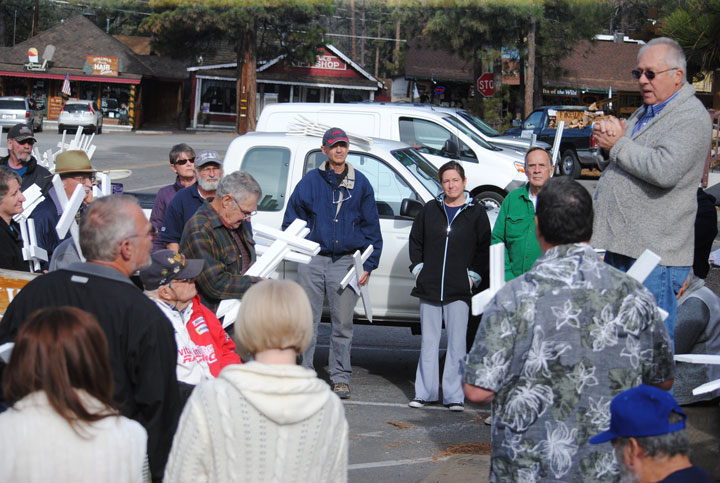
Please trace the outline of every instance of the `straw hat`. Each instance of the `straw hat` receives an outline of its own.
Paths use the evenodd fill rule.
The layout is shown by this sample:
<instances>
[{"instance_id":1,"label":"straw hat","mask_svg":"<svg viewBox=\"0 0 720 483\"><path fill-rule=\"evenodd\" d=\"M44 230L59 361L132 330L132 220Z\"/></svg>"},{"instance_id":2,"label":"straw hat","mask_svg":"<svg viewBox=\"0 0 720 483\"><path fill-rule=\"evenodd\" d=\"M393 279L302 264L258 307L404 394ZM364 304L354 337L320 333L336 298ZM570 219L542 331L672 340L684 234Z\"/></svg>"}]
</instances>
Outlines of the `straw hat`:
<instances>
[{"instance_id":1,"label":"straw hat","mask_svg":"<svg viewBox=\"0 0 720 483\"><path fill-rule=\"evenodd\" d=\"M55 174L80 173L95 173L99 171L92 167L89 159L84 151L80 150L70 150L61 153L56 156L55 163Z\"/></svg>"}]
</instances>

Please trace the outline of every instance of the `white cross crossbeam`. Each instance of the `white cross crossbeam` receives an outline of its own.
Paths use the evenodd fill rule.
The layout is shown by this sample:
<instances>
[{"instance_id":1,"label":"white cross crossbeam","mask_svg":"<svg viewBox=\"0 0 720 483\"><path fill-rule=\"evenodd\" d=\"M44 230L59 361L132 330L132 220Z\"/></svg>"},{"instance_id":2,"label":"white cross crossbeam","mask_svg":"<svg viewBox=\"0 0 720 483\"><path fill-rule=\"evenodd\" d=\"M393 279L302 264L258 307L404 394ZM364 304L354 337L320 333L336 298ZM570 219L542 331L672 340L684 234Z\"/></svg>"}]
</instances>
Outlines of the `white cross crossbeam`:
<instances>
[{"instance_id":1,"label":"white cross crossbeam","mask_svg":"<svg viewBox=\"0 0 720 483\"><path fill-rule=\"evenodd\" d=\"M36 233L33 219L24 219L18 224L20 225L21 235L23 242L22 254L24 260L28 261L30 266L30 271L34 273L40 271L40 262L43 261L47 262L48 260L47 251L37 245Z\"/></svg>"}]
</instances>

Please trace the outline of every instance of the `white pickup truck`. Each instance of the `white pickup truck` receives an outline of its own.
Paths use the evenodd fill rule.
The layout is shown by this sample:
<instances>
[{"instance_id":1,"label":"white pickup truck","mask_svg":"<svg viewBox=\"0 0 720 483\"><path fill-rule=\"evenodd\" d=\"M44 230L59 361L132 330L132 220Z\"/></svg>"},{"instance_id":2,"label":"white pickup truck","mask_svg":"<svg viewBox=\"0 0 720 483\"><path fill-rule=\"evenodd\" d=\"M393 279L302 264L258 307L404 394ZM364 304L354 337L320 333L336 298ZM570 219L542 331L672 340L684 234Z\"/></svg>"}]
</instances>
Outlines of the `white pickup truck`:
<instances>
[{"instance_id":1,"label":"white pickup truck","mask_svg":"<svg viewBox=\"0 0 720 483\"><path fill-rule=\"evenodd\" d=\"M383 247L378 268L372 274L369 284L370 298L372 302L373 322L389 325L402 325L419 328L419 301L410 295L415 282L409 270L408 238L414 217L425 203L442 191L437 179L437 169L415 150L403 143L387 140L373 139L369 146L351 142L347 161L366 176L373 187L378 208L383 239ZM315 168L327 158L321 152L321 137L295 136L282 133L253 132L235 138L228 148L223 167L225 174L242 169L253 175L262 188L263 195L258 204L258 214L253 217L253 222L277 228L281 226L287 202L295 186L305 173ZM284 261L276 273L283 278L295 278L297 263ZM364 320L364 311L360 301L356 309L356 320Z\"/></svg>"}]
</instances>

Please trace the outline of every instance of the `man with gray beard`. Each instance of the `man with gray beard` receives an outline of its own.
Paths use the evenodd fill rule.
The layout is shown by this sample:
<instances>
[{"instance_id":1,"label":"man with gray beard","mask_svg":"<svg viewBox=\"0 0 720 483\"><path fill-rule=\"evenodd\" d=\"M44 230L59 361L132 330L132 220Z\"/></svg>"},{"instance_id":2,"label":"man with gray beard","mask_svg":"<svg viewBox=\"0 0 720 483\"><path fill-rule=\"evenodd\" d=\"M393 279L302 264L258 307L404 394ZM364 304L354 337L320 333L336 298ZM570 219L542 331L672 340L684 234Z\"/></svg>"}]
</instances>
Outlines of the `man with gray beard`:
<instances>
[{"instance_id":1,"label":"man with gray beard","mask_svg":"<svg viewBox=\"0 0 720 483\"><path fill-rule=\"evenodd\" d=\"M205 199L214 197L222 174L222 160L216 151L210 150L203 150L195 158L195 168L197 183L181 190L173 197L167 208L160 233L160 241L165 244L168 249L178 251L181 237L186 223L203 203Z\"/></svg>"}]
</instances>

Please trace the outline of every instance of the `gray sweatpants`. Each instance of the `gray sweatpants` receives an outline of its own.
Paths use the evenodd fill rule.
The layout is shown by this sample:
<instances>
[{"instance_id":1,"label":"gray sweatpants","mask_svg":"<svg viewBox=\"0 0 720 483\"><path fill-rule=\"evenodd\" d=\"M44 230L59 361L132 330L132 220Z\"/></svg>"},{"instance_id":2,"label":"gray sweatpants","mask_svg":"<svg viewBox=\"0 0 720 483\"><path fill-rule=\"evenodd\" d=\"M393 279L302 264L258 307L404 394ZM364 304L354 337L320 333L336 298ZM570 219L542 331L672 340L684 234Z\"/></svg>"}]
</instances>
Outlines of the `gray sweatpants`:
<instances>
[{"instance_id":1,"label":"gray sweatpants","mask_svg":"<svg viewBox=\"0 0 720 483\"><path fill-rule=\"evenodd\" d=\"M427 401L437 401L439 396L439 350L443 321L445 325L447 334L447 349L442 381L443 395L443 404L464 402L464 393L462 387L461 361L466 353L466 336L469 313L469 305L463 301L458 301L442 304L436 304L421 299L420 304L420 313L422 336L420 357L416 374L415 387L415 398Z\"/></svg>"},{"instance_id":2,"label":"gray sweatpants","mask_svg":"<svg viewBox=\"0 0 720 483\"><path fill-rule=\"evenodd\" d=\"M314 369L313 361L319 324L321 318L325 296L327 296L330 311L332 327L329 354L329 373L332 383L349 383L351 372L351 346L353 331L353 315L358 296L349 285L344 289L339 288L341 281L353 265L353 259L350 255L344 256L334 262L330 257L315 255L309 264L299 264L298 269L298 283L305 289L312 308L314 325L314 333L310 344L302 356L302 365L307 368Z\"/></svg>"}]
</instances>

